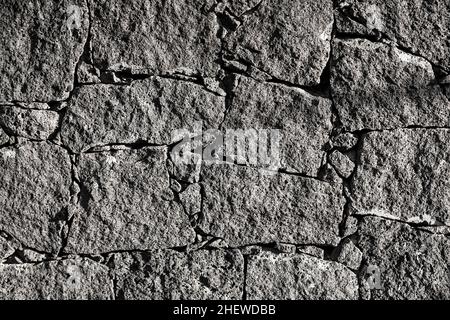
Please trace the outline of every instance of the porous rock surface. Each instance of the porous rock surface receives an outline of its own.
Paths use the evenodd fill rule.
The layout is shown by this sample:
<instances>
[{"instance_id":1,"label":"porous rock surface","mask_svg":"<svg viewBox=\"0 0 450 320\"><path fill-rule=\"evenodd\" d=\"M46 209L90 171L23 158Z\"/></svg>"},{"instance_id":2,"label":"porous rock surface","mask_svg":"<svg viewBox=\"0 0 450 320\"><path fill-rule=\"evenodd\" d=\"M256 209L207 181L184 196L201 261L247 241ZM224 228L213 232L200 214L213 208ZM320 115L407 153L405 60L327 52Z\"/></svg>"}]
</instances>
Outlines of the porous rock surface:
<instances>
[{"instance_id":1,"label":"porous rock surface","mask_svg":"<svg viewBox=\"0 0 450 320\"><path fill-rule=\"evenodd\" d=\"M448 1L276 0L103 0L21 1L3 0L0 5L0 289L0 299L222 299L226 300L289 299L450 299L450 165L450 42L450 6Z\"/></svg>"}]
</instances>

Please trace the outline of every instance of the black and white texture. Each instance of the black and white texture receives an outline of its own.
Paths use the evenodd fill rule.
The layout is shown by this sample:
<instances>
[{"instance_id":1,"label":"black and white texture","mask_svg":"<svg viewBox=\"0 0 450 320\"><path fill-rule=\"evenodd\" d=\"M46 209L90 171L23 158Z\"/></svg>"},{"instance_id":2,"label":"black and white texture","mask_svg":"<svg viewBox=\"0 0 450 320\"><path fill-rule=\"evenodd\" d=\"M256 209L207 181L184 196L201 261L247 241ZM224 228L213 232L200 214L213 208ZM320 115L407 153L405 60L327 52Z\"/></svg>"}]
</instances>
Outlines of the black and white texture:
<instances>
[{"instance_id":1,"label":"black and white texture","mask_svg":"<svg viewBox=\"0 0 450 320\"><path fill-rule=\"evenodd\" d=\"M443 0L0 0L0 299L450 299L450 1ZM174 130L192 130L200 122L203 129L280 129L281 166L269 172L256 164L227 162L179 164L173 157Z\"/></svg>"}]
</instances>

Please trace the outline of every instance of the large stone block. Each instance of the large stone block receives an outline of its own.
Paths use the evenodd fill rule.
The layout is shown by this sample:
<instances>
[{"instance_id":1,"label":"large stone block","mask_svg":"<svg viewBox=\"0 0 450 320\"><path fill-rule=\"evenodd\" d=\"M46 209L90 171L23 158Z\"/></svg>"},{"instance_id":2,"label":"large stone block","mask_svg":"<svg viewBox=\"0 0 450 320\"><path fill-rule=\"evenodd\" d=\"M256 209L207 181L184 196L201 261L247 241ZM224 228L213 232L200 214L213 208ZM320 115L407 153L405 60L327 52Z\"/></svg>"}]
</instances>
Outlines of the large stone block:
<instances>
[{"instance_id":1,"label":"large stone block","mask_svg":"<svg viewBox=\"0 0 450 320\"><path fill-rule=\"evenodd\" d=\"M344 199L341 190L342 186L334 185L314 179L284 174L275 174L248 167L224 164L218 165L203 165L202 170L202 182L204 189L203 209L204 219L201 224L202 229L208 233L224 239L232 246L238 246L257 243L283 242L299 244L335 244L339 241L338 234L338 226L343 214Z\"/></svg>"},{"instance_id":2,"label":"large stone block","mask_svg":"<svg viewBox=\"0 0 450 320\"><path fill-rule=\"evenodd\" d=\"M69 202L70 195L69 188L72 182L71 177L71 165L68 153L63 149L55 145L45 142L34 143L27 142L22 144L7 147L0 149L0 229L6 232L27 246L37 250L56 253L61 245L60 232L66 218L65 210Z\"/></svg>"},{"instance_id":3,"label":"large stone block","mask_svg":"<svg viewBox=\"0 0 450 320\"><path fill-rule=\"evenodd\" d=\"M157 1L140 0L131 2L126 0L90 0L92 24L92 54L94 63L104 70L111 70L116 71L129 70L135 73L160 74L186 69L190 72L198 72L205 76L214 76L219 67L216 62L220 49L220 41L217 35L219 27L215 14L210 9L207 2L200 0L181 0Z\"/></svg>"},{"instance_id":4,"label":"large stone block","mask_svg":"<svg viewBox=\"0 0 450 320\"><path fill-rule=\"evenodd\" d=\"M431 64L424 59L406 53L392 46L360 39L354 40L335 40L332 61L331 81L332 93L339 116L345 129L351 131L367 129L391 129L410 126L448 126L450 122L450 114L449 101L435 82L435 76Z\"/></svg>"},{"instance_id":5,"label":"large stone block","mask_svg":"<svg viewBox=\"0 0 450 320\"><path fill-rule=\"evenodd\" d=\"M83 52L87 37L89 20L86 2L82 0L65 0L56 2L43 0L33 1L26 1L4 0L1 5L0 28L2 32L0 39L0 101L49 101L66 99L73 88L76 64Z\"/></svg>"},{"instance_id":6,"label":"large stone block","mask_svg":"<svg viewBox=\"0 0 450 320\"><path fill-rule=\"evenodd\" d=\"M75 152L80 152L94 146L118 143L132 143L145 141L154 144L170 144L175 130L185 129L192 132L196 123L202 121L204 128L217 128L222 121L225 108L225 99L206 91L199 85L181 81L155 77L146 80L133 82L131 86L101 85L84 86L77 90L73 98L69 103L68 110L62 124L61 134L63 143Z\"/></svg>"},{"instance_id":7,"label":"large stone block","mask_svg":"<svg viewBox=\"0 0 450 320\"><path fill-rule=\"evenodd\" d=\"M77 166L81 188L78 205L72 208L75 213L74 221L71 230L66 251L77 253L97 253L121 250L148 249L177 247L193 242L195 234L189 223L187 214L184 213L182 205L174 200L174 195L170 187L169 175L166 167L167 153L167 147L148 147L139 149L130 149L100 153L81 154Z\"/></svg>"},{"instance_id":8,"label":"large stone block","mask_svg":"<svg viewBox=\"0 0 450 320\"><path fill-rule=\"evenodd\" d=\"M209 299L221 300L241 299L243 294L244 278L244 260L242 254L237 250L202 250L189 253L181 253L170 250L157 250L148 252L131 254L114 254L114 269L117 274L118 298L143 300L152 299L200 300Z\"/></svg>"},{"instance_id":9,"label":"large stone block","mask_svg":"<svg viewBox=\"0 0 450 320\"><path fill-rule=\"evenodd\" d=\"M33 264L18 264L0 265L0 299L13 300L69 300L78 299L82 300L91 299L105 300L109 299L113 299L113 282L108 273L108 268L93 261L88 259L70 259Z\"/></svg>"},{"instance_id":10,"label":"large stone block","mask_svg":"<svg viewBox=\"0 0 450 320\"><path fill-rule=\"evenodd\" d=\"M327 299L340 300L354 300L358 299L358 281L355 273L341 264L333 261L328 261L324 260L304 254L280 254L265 253L258 255L249 257L247 271L246 286L247 298L251 300L263 300L267 299L280 300L323 300Z\"/></svg>"},{"instance_id":11,"label":"large stone block","mask_svg":"<svg viewBox=\"0 0 450 320\"><path fill-rule=\"evenodd\" d=\"M450 205L448 201L450 193L450 131L446 129L404 129L400 130L367 133L363 136L361 149L357 167L352 184L352 201L351 206L354 213L362 215L376 215L418 223L423 222L432 224L443 223L450 225Z\"/></svg>"}]
</instances>

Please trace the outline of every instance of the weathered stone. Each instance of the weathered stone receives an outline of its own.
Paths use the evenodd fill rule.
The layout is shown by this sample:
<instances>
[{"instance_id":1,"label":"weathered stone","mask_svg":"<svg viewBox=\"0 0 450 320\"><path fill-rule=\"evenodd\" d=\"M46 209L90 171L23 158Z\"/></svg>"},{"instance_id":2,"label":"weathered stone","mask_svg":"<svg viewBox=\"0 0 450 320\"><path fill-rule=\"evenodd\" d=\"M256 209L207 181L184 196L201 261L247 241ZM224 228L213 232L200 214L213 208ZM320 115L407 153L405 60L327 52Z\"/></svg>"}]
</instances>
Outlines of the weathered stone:
<instances>
[{"instance_id":1,"label":"weathered stone","mask_svg":"<svg viewBox=\"0 0 450 320\"><path fill-rule=\"evenodd\" d=\"M58 250L61 244L61 240L59 234L61 226L66 218L64 210L69 201L69 189L71 182L71 165L69 156L65 150L57 146L44 142L36 143L26 142L26 143L0 149L0 206L0 230L4 231L29 247L41 251L54 252Z\"/></svg>"},{"instance_id":2,"label":"weathered stone","mask_svg":"<svg viewBox=\"0 0 450 320\"><path fill-rule=\"evenodd\" d=\"M255 243L283 242L292 243L338 244L338 225L342 216L344 202L340 185L334 185L314 179L284 174L273 175L267 172L248 167L223 164L202 166L202 174L204 191L203 208L204 219L201 224L201 228L209 234L223 238L233 246L237 246Z\"/></svg>"},{"instance_id":3,"label":"weathered stone","mask_svg":"<svg viewBox=\"0 0 450 320\"><path fill-rule=\"evenodd\" d=\"M9 141L9 136L4 132L2 128L0 128L0 146L3 145L7 144Z\"/></svg>"},{"instance_id":4,"label":"weathered stone","mask_svg":"<svg viewBox=\"0 0 450 320\"><path fill-rule=\"evenodd\" d=\"M160 0L154 1L140 0L131 2L124 0L103 0L97 1L90 0L92 24L92 54L94 63L103 69L116 71L127 70L138 73L160 74L184 68L209 76L214 76L219 66L216 62L220 49L220 42L217 34L219 26L215 15L203 0L172 0L166 1Z\"/></svg>"},{"instance_id":5,"label":"weathered stone","mask_svg":"<svg viewBox=\"0 0 450 320\"><path fill-rule=\"evenodd\" d=\"M227 9L228 9L235 14L235 15L240 16L252 9L256 9L258 5L263 1L260 0L226 0L223 2Z\"/></svg>"},{"instance_id":6,"label":"weathered stone","mask_svg":"<svg viewBox=\"0 0 450 320\"><path fill-rule=\"evenodd\" d=\"M368 265L380 275L369 274L378 277L379 283L372 281L371 298L376 299L402 299L415 300L419 299L434 300L448 300L450 296L450 240L444 236L416 230L404 223L396 222L376 217L365 217L360 225L360 233L359 246L362 250ZM368 274L363 274L363 282Z\"/></svg>"},{"instance_id":7,"label":"weathered stone","mask_svg":"<svg viewBox=\"0 0 450 320\"><path fill-rule=\"evenodd\" d=\"M90 84L95 83L99 83L100 81L100 71L95 67L83 61L78 65L77 72L77 81L80 83Z\"/></svg>"},{"instance_id":8,"label":"weathered stone","mask_svg":"<svg viewBox=\"0 0 450 320\"><path fill-rule=\"evenodd\" d=\"M238 250L203 250L192 252L188 254L167 250L157 250L149 252L132 254L115 254L114 260L115 270L117 274L117 287L119 291L118 297L129 299L165 299L188 300L221 299L225 300L234 299L241 299L243 293L244 277L244 259Z\"/></svg>"},{"instance_id":9,"label":"weathered stone","mask_svg":"<svg viewBox=\"0 0 450 320\"><path fill-rule=\"evenodd\" d=\"M279 251L279 252L286 253L296 253L296 249L297 249L295 245L291 244L289 244L277 242L275 245L275 249Z\"/></svg>"},{"instance_id":10,"label":"weathered stone","mask_svg":"<svg viewBox=\"0 0 450 320\"><path fill-rule=\"evenodd\" d=\"M351 216L348 216L345 221L344 227L343 228L343 232L342 236L345 237L352 235L357 232L358 228L358 221L355 217Z\"/></svg>"},{"instance_id":11,"label":"weathered stone","mask_svg":"<svg viewBox=\"0 0 450 320\"><path fill-rule=\"evenodd\" d=\"M350 158L338 151L334 151L330 154L329 158L332 165L336 170L339 175L344 178L348 178L353 172L355 168L355 164L350 159Z\"/></svg>"},{"instance_id":12,"label":"weathered stone","mask_svg":"<svg viewBox=\"0 0 450 320\"><path fill-rule=\"evenodd\" d=\"M332 62L331 81L332 93L340 119L345 129L350 131L366 129L389 129L414 125L425 126L448 126L450 122L450 115L449 102L437 84L434 84L435 78L431 64L421 58L411 55L391 46L381 43L374 43L367 40L359 39L355 40L335 40Z\"/></svg>"},{"instance_id":13,"label":"weathered stone","mask_svg":"<svg viewBox=\"0 0 450 320\"><path fill-rule=\"evenodd\" d=\"M88 21L88 13L86 2L82 0L65 0L58 2L51 2L42 0L23 2L19 4L13 0L4 0L2 4L2 14L0 18L0 26L2 33L0 40L0 89L0 101L49 101L66 99L73 87L75 67L83 51L87 37Z\"/></svg>"},{"instance_id":14,"label":"weathered stone","mask_svg":"<svg viewBox=\"0 0 450 320\"><path fill-rule=\"evenodd\" d=\"M195 234L188 222L188 216L184 214L182 206L174 200L174 196L170 186L169 174L165 165L167 149L163 147L145 147L147 148L123 150L101 153L89 153L80 155L77 166L81 187L80 201L76 209L77 213L72 226L66 251L80 253L97 253L120 250L147 249L173 247L181 246L193 241Z\"/></svg>"},{"instance_id":15,"label":"weathered stone","mask_svg":"<svg viewBox=\"0 0 450 320\"><path fill-rule=\"evenodd\" d=\"M355 246L355 245L350 239L345 239L337 248L333 254L336 260L337 261L345 265L349 268L354 270L358 270L361 264L363 256L359 248Z\"/></svg>"},{"instance_id":16,"label":"weathered stone","mask_svg":"<svg viewBox=\"0 0 450 320\"><path fill-rule=\"evenodd\" d=\"M323 260L303 254L281 254L277 255L266 253L259 256L250 256L248 261L246 285L247 297L250 300L282 299L297 300L352 299L358 299L358 282L355 274L344 266L336 262Z\"/></svg>"},{"instance_id":17,"label":"weathered stone","mask_svg":"<svg viewBox=\"0 0 450 320\"><path fill-rule=\"evenodd\" d=\"M199 184L192 184L194 185L189 185L179 196L186 213L190 215L196 214L196 213L200 212L201 208L201 193L200 195L201 188Z\"/></svg>"},{"instance_id":18,"label":"weathered stone","mask_svg":"<svg viewBox=\"0 0 450 320\"><path fill-rule=\"evenodd\" d=\"M344 133L332 138L332 145L335 147L344 151L351 149L357 145L358 139L356 136L351 133Z\"/></svg>"},{"instance_id":19,"label":"weathered stone","mask_svg":"<svg viewBox=\"0 0 450 320\"><path fill-rule=\"evenodd\" d=\"M102 300L109 299L113 299L113 283L108 274L108 270L106 267L87 259L79 259L75 260L64 260L40 263L38 264L20 264L0 265L0 299L17 300L33 300L98 299Z\"/></svg>"},{"instance_id":20,"label":"weathered stone","mask_svg":"<svg viewBox=\"0 0 450 320\"><path fill-rule=\"evenodd\" d=\"M173 165L172 168L172 172L173 176L177 178L178 180L183 181L189 183L195 183L199 181L202 162L202 158L201 154L196 153L187 151L184 155L185 155L184 160L180 160L180 158L175 157L171 153L171 160Z\"/></svg>"},{"instance_id":21,"label":"weathered stone","mask_svg":"<svg viewBox=\"0 0 450 320\"><path fill-rule=\"evenodd\" d=\"M62 141L76 153L97 145L119 143L133 143L143 141L154 144L168 144L172 142L172 135L174 130L192 130L196 122L203 121L204 128L217 128L222 120L225 108L224 97L217 96L202 89L200 85L169 79L154 77L146 80L133 82L131 86L103 85L84 86L78 89L70 103L65 117L62 124Z\"/></svg>"},{"instance_id":22,"label":"weathered stone","mask_svg":"<svg viewBox=\"0 0 450 320\"><path fill-rule=\"evenodd\" d=\"M51 134L55 132L59 124L59 115L57 112L51 111L24 109L17 107L9 107L5 106L0 108L0 125L7 129L11 134L20 136L31 139L40 140L47 140Z\"/></svg>"},{"instance_id":23,"label":"weathered stone","mask_svg":"<svg viewBox=\"0 0 450 320\"><path fill-rule=\"evenodd\" d=\"M234 92L235 96L223 125L226 130L233 129L238 130L242 129L249 133L254 130L278 129L281 136L279 141L274 140L273 133L268 130L266 139L278 142L279 155L281 168L291 172L299 172L313 176L317 176L318 171L325 157L324 146L328 141L332 129L331 116L331 101L324 98L313 96L302 90L281 85L262 83L246 77L240 77L238 85ZM256 146L263 147L261 136L255 136L252 143ZM227 144L226 155L234 154L234 147ZM274 149L268 147L267 153L270 161L273 157ZM259 154L258 165L265 165L265 161Z\"/></svg>"},{"instance_id":24,"label":"weathered stone","mask_svg":"<svg viewBox=\"0 0 450 320\"><path fill-rule=\"evenodd\" d=\"M445 129L430 130L426 129L404 129L395 131L373 132L363 136L362 147L359 161L352 184L352 208L355 214L383 216L417 223L421 221L429 223L435 221L450 225L450 206L447 198L450 193L450 131Z\"/></svg>"},{"instance_id":25,"label":"weathered stone","mask_svg":"<svg viewBox=\"0 0 450 320\"><path fill-rule=\"evenodd\" d=\"M47 260L52 257L51 256L47 254L43 253L40 253L33 250L27 249L23 249L18 252L18 254L23 262L30 263L34 263L43 261Z\"/></svg>"},{"instance_id":26,"label":"weathered stone","mask_svg":"<svg viewBox=\"0 0 450 320\"><path fill-rule=\"evenodd\" d=\"M264 1L250 14L242 16L243 22L236 31L228 34L225 38L227 50L236 56L236 60L243 60L266 72L275 78L303 85L312 85L320 83L320 77L327 63L330 52L330 43L333 21L333 3L325 0L310 0L299 2L294 2L286 0Z\"/></svg>"},{"instance_id":27,"label":"weathered stone","mask_svg":"<svg viewBox=\"0 0 450 320\"><path fill-rule=\"evenodd\" d=\"M11 255L15 252L15 249L9 240L1 236L0 237L0 264L2 263L4 259Z\"/></svg>"},{"instance_id":28,"label":"weathered stone","mask_svg":"<svg viewBox=\"0 0 450 320\"><path fill-rule=\"evenodd\" d=\"M450 3L446 0L438 0L430 2L426 1L417 1L375 0L370 2L358 0L340 0L342 6L345 2L345 6L351 10L354 21L360 21L360 26L366 26L358 32L364 34L370 34L375 30L381 32L400 45L418 53L434 63L450 70L450 48L448 36L450 32ZM338 31L342 30L337 24Z\"/></svg>"},{"instance_id":29,"label":"weathered stone","mask_svg":"<svg viewBox=\"0 0 450 320\"><path fill-rule=\"evenodd\" d=\"M297 246L297 249L298 253L301 253L310 255L316 257L320 259L324 259L325 253L323 249L315 246L301 245L302 246Z\"/></svg>"}]
</instances>

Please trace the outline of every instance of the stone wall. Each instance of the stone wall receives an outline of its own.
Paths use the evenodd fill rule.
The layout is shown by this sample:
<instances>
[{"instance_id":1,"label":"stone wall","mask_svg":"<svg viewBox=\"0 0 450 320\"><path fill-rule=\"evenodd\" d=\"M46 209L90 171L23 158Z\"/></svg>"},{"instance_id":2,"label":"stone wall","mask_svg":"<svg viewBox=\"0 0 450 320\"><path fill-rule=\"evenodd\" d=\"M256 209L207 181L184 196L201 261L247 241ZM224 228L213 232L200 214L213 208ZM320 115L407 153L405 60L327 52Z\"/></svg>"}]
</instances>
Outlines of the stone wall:
<instances>
[{"instance_id":1,"label":"stone wall","mask_svg":"<svg viewBox=\"0 0 450 320\"><path fill-rule=\"evenodd\" d=\"M450 299L450 3L446 0L424 1L360 0L71 0L3 0L0 9L0 299ZM281 158L275 167L231 153L228 148L215 148L214 160L204 158L207 145L232 129L253 133L274 130L281 134L277 144ZM184 129L195 142L181 153L190 157L188 162L176 158L181 137L173 133ZM244 140L244 151L251 152L251 142Z\"/></svg>"}]
</instances>

